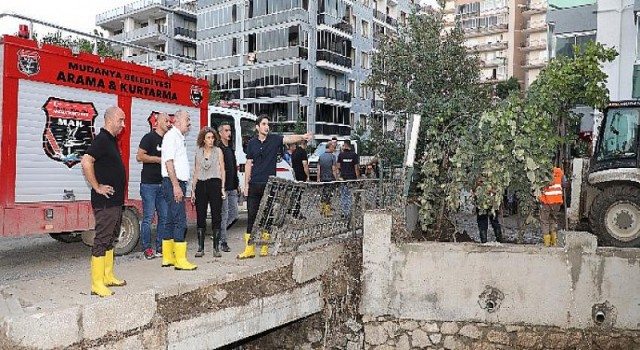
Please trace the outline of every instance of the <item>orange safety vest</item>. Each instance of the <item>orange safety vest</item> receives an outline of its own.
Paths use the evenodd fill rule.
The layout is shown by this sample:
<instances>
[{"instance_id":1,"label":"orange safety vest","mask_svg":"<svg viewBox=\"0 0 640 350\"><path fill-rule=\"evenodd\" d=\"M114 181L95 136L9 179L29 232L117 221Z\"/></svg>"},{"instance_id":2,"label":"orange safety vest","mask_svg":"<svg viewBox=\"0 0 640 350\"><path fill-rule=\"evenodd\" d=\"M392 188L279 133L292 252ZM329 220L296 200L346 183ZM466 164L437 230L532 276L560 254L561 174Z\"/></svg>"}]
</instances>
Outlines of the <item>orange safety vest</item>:
<instances>
[{"instance_id":1,"label":"orange safety vest","mask_svg":"<svg viewBox=\"0 0 640 350\"><path fill-rule=\"evenodd\" d=\"M562 185L563 171L557 167L553 167L553 174L554 178L552 183L544 189L542 194L540 198L541 203L549 205L554 204L563 204Z\"/></svg>"}]
</instances>

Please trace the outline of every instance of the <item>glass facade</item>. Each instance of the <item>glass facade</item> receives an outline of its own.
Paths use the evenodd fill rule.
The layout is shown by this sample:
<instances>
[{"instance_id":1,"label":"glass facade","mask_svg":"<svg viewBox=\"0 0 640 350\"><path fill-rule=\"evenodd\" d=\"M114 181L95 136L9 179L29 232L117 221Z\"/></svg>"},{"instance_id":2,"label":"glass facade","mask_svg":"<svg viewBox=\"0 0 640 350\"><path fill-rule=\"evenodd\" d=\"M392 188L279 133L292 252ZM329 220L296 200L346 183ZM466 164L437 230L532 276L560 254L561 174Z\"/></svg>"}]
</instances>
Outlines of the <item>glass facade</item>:
<instances>
[{"instance_id":1,"label":"glass facade","mask_svg":"<svg viewBox=\"0 0 640 350\"><path fill-rule=\"evenodd\" d=\"M247 6L248 4L248 18L252 18L267 15L286 11L292 9L297 8L301 8L307 10L309 6L308 0L249 0Z\"/></svg>"},{"instance_id":2,"label":"glass facade","mask_svg":"<svg viewBox=\"0 0 640 350\"><path fill-rule=\"evenodd\" d=\"M577 45L582 48L586 47L587 42L596 40L596 33L582 33L578 34L555 36L555 56L561 56L574 57L574 45Z\"/></svg>"}]
</instances>

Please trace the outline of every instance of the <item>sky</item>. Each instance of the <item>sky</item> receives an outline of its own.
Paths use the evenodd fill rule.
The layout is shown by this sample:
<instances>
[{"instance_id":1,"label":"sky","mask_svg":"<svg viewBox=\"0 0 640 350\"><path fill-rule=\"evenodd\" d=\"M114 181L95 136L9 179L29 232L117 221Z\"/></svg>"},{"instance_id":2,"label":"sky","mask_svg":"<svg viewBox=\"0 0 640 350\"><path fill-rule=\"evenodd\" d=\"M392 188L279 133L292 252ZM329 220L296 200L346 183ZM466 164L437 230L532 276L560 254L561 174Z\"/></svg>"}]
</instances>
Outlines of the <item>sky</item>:
<instances>
[{"instance_id":1,"label":"sky","mask_svg":"<svg viewBox=\"0 0 640 350\"><path fill-rule=\"evenodd\" d=\"M30 17L72 29L92 33L95 27L95 19L96 15L105 11L133 2L135 0L12 0L0 1L0 13L14 13ZM19 24L26 22L6 17L0 18L0 34L13 34L17 33ZM35 26L35 32L44 34L57 31L55 29L43 27Z\"/></svg>"}]
</instances>

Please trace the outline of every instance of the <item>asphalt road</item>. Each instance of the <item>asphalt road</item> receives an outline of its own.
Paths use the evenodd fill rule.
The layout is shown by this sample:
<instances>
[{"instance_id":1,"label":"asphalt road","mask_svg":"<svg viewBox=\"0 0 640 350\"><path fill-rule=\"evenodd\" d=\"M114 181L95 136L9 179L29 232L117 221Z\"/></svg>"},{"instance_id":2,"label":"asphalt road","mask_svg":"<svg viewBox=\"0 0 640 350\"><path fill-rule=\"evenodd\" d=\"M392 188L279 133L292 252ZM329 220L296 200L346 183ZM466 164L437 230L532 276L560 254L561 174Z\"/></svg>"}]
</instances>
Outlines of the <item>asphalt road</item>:
<instances>
[{"instance_id":1,"label":"asphalt road","mask_svg":"<svg viewBox=\"0 0 640 350\"><path fill-rule=\"evenodd\" d=\"M48 235L32 235L13 238L0 237L0 286L7 285L19 281L26 281L54 277L58 274L65 273L74 273L89 274L90 248L81 242L71 243L63 243L55 240ZM237 254L242 250L240 239L246 227L246 213L241 213L239 221L228 233L231 248L232 252L222 254ZM140 242L133 252L125 256L118 257L119 261L144 260ZM196 248L195 226L190 226L187 238L189 249L189 254L192 258ZM211 251L211 241L208 237L204 248L207 252ZM154 230L152 236L156 235Z\"/></svg>"}]
</instances>

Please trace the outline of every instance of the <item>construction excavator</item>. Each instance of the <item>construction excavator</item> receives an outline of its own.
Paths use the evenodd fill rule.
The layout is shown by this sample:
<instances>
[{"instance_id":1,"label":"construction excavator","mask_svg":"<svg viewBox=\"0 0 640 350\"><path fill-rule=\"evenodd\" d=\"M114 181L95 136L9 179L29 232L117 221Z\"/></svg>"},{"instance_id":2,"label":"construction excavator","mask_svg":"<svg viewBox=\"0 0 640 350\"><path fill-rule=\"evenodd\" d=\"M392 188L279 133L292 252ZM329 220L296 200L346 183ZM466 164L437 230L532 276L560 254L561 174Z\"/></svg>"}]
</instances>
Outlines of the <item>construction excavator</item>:
<instances>
[{"instance_id":1,"label":"construction excavator","mask_svg":"<svg viewBox=\"0 0 640 350\"><path fill-rule=\"evenodd\" d=\"M639 150L640 100L611 102L603 112L603 119L598 130L595 148L591 159L578 158L573 160L570 204L567 208L567 216L570 229L586 225L598 238L601 244L619 247L640 247L640 155Z\"/></svg>"}]
</instances>

